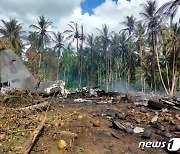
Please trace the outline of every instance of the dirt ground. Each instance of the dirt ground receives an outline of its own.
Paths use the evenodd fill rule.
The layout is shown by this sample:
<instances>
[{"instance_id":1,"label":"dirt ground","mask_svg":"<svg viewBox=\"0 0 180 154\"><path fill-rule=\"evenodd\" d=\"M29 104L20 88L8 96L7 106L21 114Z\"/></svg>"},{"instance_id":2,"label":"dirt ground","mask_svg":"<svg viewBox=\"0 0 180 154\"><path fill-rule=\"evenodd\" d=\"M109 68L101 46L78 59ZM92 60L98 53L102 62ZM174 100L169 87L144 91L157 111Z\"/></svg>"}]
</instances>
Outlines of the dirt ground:
<instances>
[{"instance_id":1,"label":"dirt ground","mask_svg":"<svg viewBox=\"0 0 180 154\"><path fill-rule=\"evenodd\" d=\"M77 97L72 96L68 98L62 98L56 97L51 99L51 105L49 110L47 113L47 119L43 129L36 140L34 145L31 150L31 154L70 154L119 154L126 153L130 154L149 153L167 153L166 149L158 148L138 148L139 142L144 141L168 141L170 138L156 134L157 128L152 126L150 122L155 115L159 115L158 123L165 127L165 129L169 129L172 133L174 137L180 137L180 133L175 130L175 125L180 124L180 120L176 117L180 114L173 110L164 113L144 107L145 109L140 105L135 105L135 102L140 102L140 100L128 98L128 100L121 97L112 98L108 97L96 98L81 98L87 100L83 101L74 101ZM38 111L30 114L20 113L13 111L5 111L1 110L0 115L0 133L5 134L5 138L0 140L0 153L4 154L9 153L18 153L19 151L27 140L29 136L38 125L44 116L44 112ZM142 133L128 133L125 131L121 130L112 123L113 119L128 126L133 125L133 127L141 127L150 130L152 134L150 139L146 139L142 138ZM60 140L64 140L66 143L66 147L62 149L57 148ZM168 121L163 119L167 115L172 118ZM97 125L94 124L95 121L99 121ZM125 115L125 118L117 115ZM64 134L61 132L70 132ZM147 103L145 100L143 103Z\"/></svg>"}]
</instances>

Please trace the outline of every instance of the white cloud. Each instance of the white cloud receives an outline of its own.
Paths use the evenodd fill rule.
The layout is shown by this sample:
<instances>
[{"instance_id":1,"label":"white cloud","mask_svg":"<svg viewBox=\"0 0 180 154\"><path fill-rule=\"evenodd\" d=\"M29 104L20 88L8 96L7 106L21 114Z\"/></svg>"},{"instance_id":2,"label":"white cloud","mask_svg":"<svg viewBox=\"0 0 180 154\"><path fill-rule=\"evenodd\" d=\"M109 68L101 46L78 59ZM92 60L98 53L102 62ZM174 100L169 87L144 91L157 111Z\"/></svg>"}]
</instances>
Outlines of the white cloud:
<instances>
[{"instance_id":1,"label":"white cloud","mask_svg":"<svg viewBox=\"0 0 180 154\"><path fill-rule=\"evenodd\" d=\"M83 15L82 16L81 9L79 8L75 9L72 15L67 18L68 17L61 18L58 25L59 29L62 29L63 32L63 30L68 28L67 23L69 23L69 21L74 21L79 23L79 24L83 23L85 26L86 33L93 33L91 32L97 33L97 32L96 28L100 28L103 26L101 25L106 23L109 27L110 31L112 30L118 32L123 26L121 23L124 21L126 16L130 16L133 15L136 19L137 20L141 20L142 18L140 14L139 13L143 11L143 7L139 5L142 4L144 2L146 2L146 0L131 0L130 2L125 0L118 0L117 5L115 1L110 0L106 0L105 3L103 3L99 6L97 8L93 9L93 13L94 14L90 15L87 13ZM158 3L158 7L165 3L166 2L170 1L168 0L159 0ZM179 11L176 16L175 20L177 21L177 18L179 14L180 16L180 11Z\"/></svg>"},{"instance_id":2,"label":"white cloud","mask_svg":"<svg viewBox=\"0 0 180 154\"><path fill-rule=\"evenodd\" d=\"M130 2L125 0L118 0L117 4L111 0L107 0L99 6L92 10L94 14L90 15L88 13L82 14L82 11L80 7L80 2L85 0L1 0L0 9L0 18L7 20L11 17L11 18L15 18L22 22L26 30L31 30L27 27L31 24L35 24L37 22L37 18L41 15L45 15L46 18L53 21L54 27L58 27L52 30L54 30L62 32L69 28L67 24L71 21L79 22L79 24L83 23L85 28L85 33L93 33L91 32L97 33L96 28L101 28L102 24L106 23L110 28L110 30L119 31L123 25L119 23L124 21L125 17L132 15L138 20L142 18L139 14L143 9L140 4L147 1L145 0L131 0ZM158 6L160 6L170 0L158 0ZM176 16L176 21L180 15L180 10Z\"/></svg>"}]
</instances>

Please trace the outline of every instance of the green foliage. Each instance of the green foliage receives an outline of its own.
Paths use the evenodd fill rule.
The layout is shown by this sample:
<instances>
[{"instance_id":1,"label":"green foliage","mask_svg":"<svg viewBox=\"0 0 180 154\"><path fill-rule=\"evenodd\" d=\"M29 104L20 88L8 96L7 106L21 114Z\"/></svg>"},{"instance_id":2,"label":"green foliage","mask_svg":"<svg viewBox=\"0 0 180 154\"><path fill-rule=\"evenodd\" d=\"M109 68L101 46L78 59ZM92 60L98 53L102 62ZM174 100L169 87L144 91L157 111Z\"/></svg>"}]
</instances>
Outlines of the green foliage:
<instances>
[{"instance_id":1,"label":"green foliage","mask_svg":"<svg viewBox=\"0 0 180 154\"><path fill-rule=\"evenodd\" d=\"M6 38L0 38L0 51L8 49L14 50L14 49L10 41Z\"/></svg>"},{"instance_id":2,"label":"green foliage","mask_svg":"<svg viewBox=\"0 0 180 154\"><path fill-rule=\"evenodd\" d=\"M23 47L22 42L23 37L24 39L23 33L24 35L24 31L22 29L22 25L18 23L19 22L15 19L10 19L9 21L1 20L2 22L2 26L0 26L0 34L4 37L2 38L7 38L9 42L10 42L14 49L16 53L20 55Z\"/></svg>"},{"instance_id":3,"label":"green foliage","mask_svg":"<svg viewBox=\"0 0 180 154\"><path fill-rule=\"evenodd\" d=\"M173 82L176 81L175 87L178 91L179 85L178 87L177 79L173 81L174 76L178 78L180 65L180 57L179 53L180 47L180 31L179 24L164 25L162 21L164 16L163 11L167 12L168 6L172 6L169 11L170 15L179 5L178 1L175 0L163 6L159 11L155 1L148 1L142 4L143 12L139 13L144 17L144 20L138 21L132 16L127 16L122 24L126 27L118 32L110 32L108 24L103 24L101 29L98 29L97 37L92 34L84 36L84 29L83 25L79 26L79 23L74 22L70 22L69 29L63 33L59 32L55 33L48 31L48 27L53 23L42 16L40 16L36 25L30 25L30 27L35 29L35 32L30 32L27 40L32 49L39 51L32 56L36 61L27 62L30 68L34 68L33 64L38 65L34 70L37 72L40 79L44 78L46 80L55 80L60 79L65 81L67 87L73 89L79 86L101 86L105 83L109 83L123 79L125 82L127 81L126 85L133 85L134 89L139 91L143 90L142 80L145 81L145 89L155 90L156 85L158 89L162 89L162 79L167 86L168 90L172 88ZM7 49L14 49L17 51L22 51L22 26L14 19L7 22L2 19L3 27L0 27L0 34L4 37L0 39L0 50ZM50 48L46 47L51 40L54 47ZM76 51L71 45L75 40ZM64 33L68 34L67 38L64 37ZM82 77L82 83L79 82ZM14 29L18 30L14 33Z\"/></svg>"}]
</instances>

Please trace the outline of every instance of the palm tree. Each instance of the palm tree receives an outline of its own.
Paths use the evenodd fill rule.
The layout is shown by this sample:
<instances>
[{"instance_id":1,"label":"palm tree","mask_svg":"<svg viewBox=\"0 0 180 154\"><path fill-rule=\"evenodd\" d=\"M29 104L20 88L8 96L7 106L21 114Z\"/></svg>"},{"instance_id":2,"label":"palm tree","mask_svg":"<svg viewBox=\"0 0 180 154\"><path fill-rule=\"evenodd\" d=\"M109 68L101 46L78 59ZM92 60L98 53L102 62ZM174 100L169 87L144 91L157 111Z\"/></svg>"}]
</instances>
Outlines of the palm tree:
<instances>
[{"instance_id":1,"label":"palm tree","mask_svg":"<svg viewBox=\"0 0 180 154\"><path fill-rule=\"evenodd\" d=\"M28 27L33 28L34 28L40 36L39 41L39 49L40 47L44 48L47 43L49 43L51 36L48 34L52 32L47 30L52 24L52 22L48 20L46 20L44 16L40 16L38 20L37 19L38 23L39 24L35 25L33 24Z\"/></svg>"},{"instance_id":2,"label":"palm tree","mask_svg":"<svg viewBox=\"0 0 180 154\"><path fill-rule=\"evenodd\" d=\"M102 38L101 36L96 36L94 39L94 62L93 62L97 69L97 80L95 81L99 87L100 86L101 86L103 82L102 81L105 68L104 67L103 62L105 61L106 57L104 55L103 46L102 48L103 43Z\"/></svg>"},{"instance_id":3,"label":"palm tree","mask_svg":"<svg viewBox=\"0 0 180 154\"><path fill-rule=\"evenodd\" d=\"M79 62L79 69L80 67L79 72L79 87L81 87L82 77L83 62L83 46L85 38L84 31L84 27L82 23L81 28L80 39L81 43L80 47Z\"/></svg>"},{"instance_id":4,"label":"palm tree","mask_svg":"<svg viewBox=\"0 0 180 154\"><path fill-rule=\"evenodd\" d=\"M32 32L30 31L28 36L27 39L28 43L26 43L32 47L32 48L37 49L38 49L38 45L39 35L37 32Z\"/></svg>"},{"instance_id":5,"label":"palm tree","mask_svg":"<svg viewBox=\"0 0 180 154\"><path fill-rule=\"evenodd\" d=\"M132 43L132 37L134 33L135 27L135 20L136 20L133 16L134 15L130 16L126 16L125 20L126 19L124 22L121 23L126 26L126 28L122 30L125 31L123 32L128 31L128 62L129 60L128 67L129 65L128 70L128 82L129 84L132 78L132 72L131 74L132 70L132 64L133 66L132 61L132 53L133 55L132 51L133 52L131 47L130 46ZM122 29L120 32L121 34Z\"/></svg>"},{"instance_id":6,"label":"palm tree","mask_svg":"<svg viewBox=\"0 0 180 154\"><path fill-rule=\"evenodd\" d=\"M139 61L140 67L142 64L142 57L143 59L142 55L144 50L145 38L145 34L146 30L144 24L143 25L141 21L139 22L137 22L135 30L135 36L137 39L137 47L139 55Z\"/></svg>"},{"instance_id":7,"label":"palm tree","mask_svg":"<svg viewBox=\"0 0 180 154\"><path fill-rule=\"evenodd\" d=\"M72 21L69 23L72 23L67 25L71 28L69 30L65 30L64 33L68 33L70 35L66 38L67 40L72 39L70 43L70 44L75 41L73 40L76 39L76 45L77 55L79 52L79 44L80 34L78 28L78 24Z\"/></svg>"},{"instance_id":8,"label":"palm tree","mask_svg":"<svg viewBox=\"0 0 180 154\"><path fill-rule=\"evenodd\" d=\"M55 46L54 45L55 52L56 50L58 54L58 58L57 73L57 79L59 79L59 65L60 61L59 63L60 58L62 55L62 51L60 50L65 49L64 40L64 35L62 33L58 32L57 33L53 33L54 37L53 42L54 40Z\"/></svg>"},{"instance_id":9,"label":"palm tree","mask_svg":"<svg viewBox=\"0 0 180 154\"><path fill-rule=\"evenodd\" d=\"M111 70L110 74L111 74L112 81L114 81L115 78L117 81L119 72L119 66L118 66L120 58L118 58L119 56L120 47L119 46L119 35L117 34L115 34L111 36L111 41L109 50L111 51L111 56L110 60L111 60L110 62L111 66ZM112 87L110 88L114 89L114 82L113 82L109 85L112 85Z\"/></svg>"},{"instance_id":10,"label":"palm tree","mask_svg":"<svg viewBox=\"0 0 180 154\"><path fill-rule=\"evenodd\" d=\"M172 24L171 27L164 27L163 30L163 34L162 39L163 39L162 43L164 50L163 55L164 53L165 58L166 70L167 78L167 82L166 87L169 91L168 92L169 95L173 95L174 94L176 89L175 85L176 85L177 78L179 74L180 63L178 63L179 61L180 53L179 51L180 47L179 43L180 39L180 28L177 23L176 24ZM172 79L170 82L170 73L169 69L173 70L172 71Z\"/></svg>"},{"instance_id":11,"label":"palm tree","mask_svg":"<svg viewBox=\"0 0 180 154\"><path fill-rule=\"evenodd\" d=\"M68 82L69 75L66 77L66 73L68 70L68 74L69 74L69 70L72 65L73 65L74 61L74 56L73 49L71 48L67 48L67 50L65 50L62 54L62 56L60 60L60 67L63 69L64 73L64 81L66 82L67 81Z\"/></svg>"},{"instance_id":12,"label":"palm tree","mask_svg":"<svg viewBox=\"0 0 180 154\"><path fill-rule=\"evenodd\" d=\"M38 41L39 46L38 44L39 49L42 49L40 48L44 49L45 45L48 43L49 43L51 36L48 34L52 32L47 30L49 27L50 26L52 25L52 22L48 20L46 20L44 16L40 16L38 20L37 19L38 23L39 24L35 25L33 24L28 27L33 28L36 30L40 37L39 38L39 43ZM39 65L39 70L41 66L42 54L40 50L40 52L40 56Z\"/></svg>"},{"instance_id":13,"label":"palm tree","mask_svg":"<svg viewBox=\"0 0 180 154\"><path fill-rule=\"evenodd\" d=\"M39 59L38 50L38 46L39 34L36 33L38 32L32 32L30 31L28 36L27 37L27 45L31 45L30 46L27 50L26 52L26 56L28 59L28 63L27 61L28 66L28 68L29 66L34 74L32 75L37 75L38 73L38 67Z\"/></svg>"},{"instance_id":14,"label":"palm tree","mask_svg":"<svg viewBox=\"0 0 180 154\"><path fill-rule=\"evenodd\" d=\"M125 76L126 75L125 72L127 72L127 73L128 87L132 76L131 72L132 72L132 61L133 57L132 59L133 52L132 54L133 47L132 49L130 48L132 45L132 41L130 41L130 38L132 38L128 36L125 31L121 31L120 35L119 36L119 41L120 53L119 53L123 63L124 68L123 66L124 71L123 69L122 74L123 72Z\"/></svg>"},{"instance_id":15,"label":"palm tree","mask_svg":"<svg viewBox=\"0 0 180 154\"><path fill-rule=\"evenodd\" d=\"M160 31L160 27L161 19L158 13L156 1L147 1L147 3L143 3L141 4L143 7L144 11L140 13L145 19L145 25L147 25L147 31L149 36L149 40L151 44L150 44L152 48L152 57L151 62L152 70L153 84L152 82L153 90L155 91L157 90L156 79L156 68L155 70L156 63L156 59L155 55L157 50L157 38Z\"/></svg>"},{"instance_id":16,"label":"palm tree","mask_svg":"<svg viewBox=\"0 0 180 154\"><path fill-rule=\"evenodd\" d=\"M23 34L26 32L22 30L23 28L22 29L22 24L19 24L17 20L15 19L10 19L9 21L1 20L3 25L1 26L0 27L0 33L2 36L3 37L8 39L11 43L15 50L15 52L19 54L20 56L22 49L23 45L22 43L22 39L26 38L25 37Z\"/></svg>"},{"instance_id":17,"label":"palm tree","mask_svg":"<svg viewBox=\"0 0 180 154\"><path fill-rule=\"evenodd\" d=\"M78 24L72 21L70 23L72 24L68 24L70 28L69 30L65 30L64 33L69 33L69 37L68 35L67 39L72 39L71 42L71 43L75 41L73 40L76 39L76 47L78 58L79 59L78 62L78 75L79 85L79 89L81 86L81 82L82 78L81 80L82 72L82 58L81 53L83 49L83 42L85 38L84 33L84 29L82 24L81 27L81 32L79 32L78 25ZM81 42L80 51L79 49L79 40L81 40Z\"/></svg>"},{"instance_id":18,"label":"palm tree","mask_svg":"<svg viewBox=\"0 0 180 154\"><path fill-rule=\"evenodd\" d=\"M142 92L145 92L145 83L144 85L145 81L145 74L143 70L144 66L143 65L143 57L145 50L145 34L146 30L144 24L143 25L141 21L140 21L138 22L137 22L135 30L135 36L137 39L136 45L137 47L139 58L139 63L141 72L140 77L141 75L141 84Z\"/></svg>"},{"instance_id":19,"label":"palm tree","mask_svg":"<svg viewBox=\"0 0 180 154\"><path fill-rule=\"evenodd\" d=\"M89 60L90 58L90 65L89 63L90 67L90 74L93 75L94 75L94 72L95 64L93 63L94 59L94 55L95 43L93 34L89 35L86 37L86 44L90 51L89 57L90 55ZM93 81L93 77L91 77L91 84Z\"/></svg>"},{"instance_id":20,"label":"palm tree","mask_svg":"<svg viewBox=\"0 0 180 154\"><path fill-rule=\"evenodd\" d=\"M65 41L64 43L65 39L64 41L64 35L62 33L58 32L57 33L53 33L54 37L53 42L54 40L55 45L54 48L57 52L58 54L58 58L62 55L61 51L62 47L64 49L66 49L65 46Z\"/></svg>"},{"instance_id":21,"label":"palm tree","mask_svg":"<svg viewBox=\"0 0 180 154\"><path fill-rule=\"evenodd\" d=\"M128 31L129 38L131 36L135 28L136 17L135 19L133 16L134 15L130 16L126 16L125 20L126 19L124 22L121 23L126 26L126 28L122 30L127 31Z\"/></svg>"},{"instance_id":22,"label":"palm tree","mask_svg":"<svg viewBox=\"0 0 180 154\"><path fill-rule=\"evenodd\" d=\"M161 6L159 10L160 12L164 12L165 17L168 16L170 16L171 25L173 20L173 19L176 14L178 10L178 8L180 5L180 1L178 0L172 0L168 2Z\"/></svg>"},{"instance_id":23,"label":"palm tree","mask_svg":"<svg viewBox=\"0 0 180 154\"><path fill-rule=\"evenodd\" d=\"M103 51L105 55L105 66L106 78L107 90L108 88L108 83L111 79L111 75L110 77L111 73L110 75L111 66L110 61L111 63L110 57L111 59L111 54L112 53L108 52L108 48L110 44L111 40L110 39L113 33L114 32L109 32L109 27L105 24L102 25L102 30L98 29L100 33L100 38L101 36L103 47Z\"/></svg>"}]
</instances>

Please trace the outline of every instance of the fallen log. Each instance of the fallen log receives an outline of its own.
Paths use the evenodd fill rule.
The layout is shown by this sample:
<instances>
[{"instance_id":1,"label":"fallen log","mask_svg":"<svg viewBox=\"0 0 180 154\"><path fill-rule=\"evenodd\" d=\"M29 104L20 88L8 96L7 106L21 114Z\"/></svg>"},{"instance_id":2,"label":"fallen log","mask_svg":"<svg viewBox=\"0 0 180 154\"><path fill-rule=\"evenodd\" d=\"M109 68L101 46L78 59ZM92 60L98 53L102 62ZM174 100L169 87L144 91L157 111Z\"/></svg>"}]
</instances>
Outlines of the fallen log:
<instances>
[{"instance_id":1,"label":"fallen log","mask_svg":"<svg viewBox=\"0 0 180 154\"><path fill-rule=\"evenodd\" d=\"M177 110L180 110L180 108L177 106L179 106L176 102L172 102L165 100L161 100L161 102L162 102L168 105L168 106Z\"/></svg>"},{"instance_id":2,"label":"fallen log","mask_svg":"<svg viewBox=\"0 0 180 154\"><path fill-rule=\"evenodd\" d=\"M160 101L168 105L175 106L175 104L169 101L165 100L162 100Z\"/></svg>"},{"instance_id":3,"label":"fallen log","mask_svg":"<svg viewBox=\"0 0 180 154\"><path fill-rule=\"evenodd\" d=\"M153 109L158 109L159 110L163 108L168 108L168 105L164 104L164 103L152 100L149 100L148 102L148 106Z\"/></svg>"},{"instance_id":4,"label":"fallen log","mask_svg":"<svg viewBox=\"0 0 180 154\"><path fill-rule=\"evenodd\" d=\"M30 151L37 137L41 131L45 124L46 119L46 115L45 117L40 123L38 126L30 136L26 143L25 144L23 148L22 146L22 148L19 152L19 154L28 154Z\"/></svg>"},{"instance_id":5,"label":"fallen log","mask_svg":"<svg viewBox=\"0 0 180 154\"><path fill-rule=\"evenodd\" d=\"M14 109L17 111L21 111L28 112L33 111L39 109L39 110L44 109L46 109L49 104L49 102L48 101L44 101L43 103L38 104L26 107Z\"/></svg>"}]
</instances>

